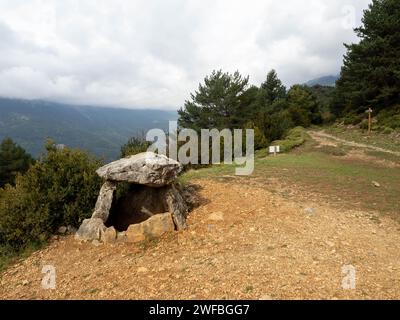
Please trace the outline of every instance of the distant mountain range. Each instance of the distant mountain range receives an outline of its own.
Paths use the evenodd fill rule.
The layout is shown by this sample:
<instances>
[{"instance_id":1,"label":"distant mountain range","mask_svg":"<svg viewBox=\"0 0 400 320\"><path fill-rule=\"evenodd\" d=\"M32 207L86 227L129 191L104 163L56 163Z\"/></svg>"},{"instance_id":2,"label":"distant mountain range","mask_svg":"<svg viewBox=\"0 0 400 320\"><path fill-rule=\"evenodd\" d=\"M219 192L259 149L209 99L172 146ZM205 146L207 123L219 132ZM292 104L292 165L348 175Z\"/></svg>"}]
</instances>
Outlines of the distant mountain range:
<instances>
[{"instance_id":1,"label":"distant mountain range","mask_svg":"<svg viewBox=\"0 0 400 320\"><path fill-rule=\"evenodd\" d=\"M76 106L38 100L27 100L0 98L0 141L5 137L10 137L35 157L39 156L43 149L44 143L47 138L53 139L56 143L86 150L93 154L108 160L116 159L119 155L121 146L131 137L142 133L153 128L167 129L169 120L177 120L177 112L173 111L153 110L146 109L140 110L86 106Z\"/></svg>"},{"instance_id":2,"label":"distant mountain range","mask_svg":"<svg viewBox=\"0 0 400 320\"><path fill-rule=\"evenodd\" d=\"M314 79L309 81L305 83L305 85L310 86L320 85L323 86L335 86L336 82L339 78L339 75L328 75L330 76L326 76Z\"/></svg>"}]
</instances>

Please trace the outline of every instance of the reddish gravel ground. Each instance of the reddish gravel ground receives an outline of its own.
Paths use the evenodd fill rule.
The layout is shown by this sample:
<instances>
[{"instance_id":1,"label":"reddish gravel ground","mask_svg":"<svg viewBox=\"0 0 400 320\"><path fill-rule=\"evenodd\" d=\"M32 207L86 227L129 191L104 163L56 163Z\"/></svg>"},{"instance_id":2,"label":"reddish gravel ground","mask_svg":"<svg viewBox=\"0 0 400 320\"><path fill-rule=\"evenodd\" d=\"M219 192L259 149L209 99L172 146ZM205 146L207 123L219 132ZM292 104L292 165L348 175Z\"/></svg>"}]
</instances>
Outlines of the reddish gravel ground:
<instances>
[{"instance_id":1,"label":"reddish gravel ground","mask_svg":"<svg viewBox=\"0 0 400 320\"><path fill-rule=\"evenodd\" d=\"M10 267L0 275L0 299L400 299L400 225L388 216L377 217L375 213L339 209L321 201L319 197L294 188L296 196L288 198L280 195L276 191L279 186L250 180L233 179L228 181L198 180L203 204L191 213L187 230L167 235L158 240L137 245L127 244L104 245L96 246L90 243L79 243L71 237L60 238L28 258ZM44 290L40 284L44 276L41 272L44 265L54 265L56 272L56 289ZM347 265L353 266L356 272L356 286L354 290L346 290L342 288L343 275L342 268Z\"/></svg>"}]
</instances>

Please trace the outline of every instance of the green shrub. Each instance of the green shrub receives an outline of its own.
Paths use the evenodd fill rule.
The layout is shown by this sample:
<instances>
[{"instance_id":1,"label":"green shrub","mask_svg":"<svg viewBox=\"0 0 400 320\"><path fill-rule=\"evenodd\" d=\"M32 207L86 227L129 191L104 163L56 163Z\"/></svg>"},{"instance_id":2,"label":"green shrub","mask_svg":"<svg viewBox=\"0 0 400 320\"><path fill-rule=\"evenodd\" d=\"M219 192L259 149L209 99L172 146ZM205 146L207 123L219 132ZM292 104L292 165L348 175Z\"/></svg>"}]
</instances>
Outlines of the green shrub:
<instances>
[{"instance_id":1,"label":"green shrub","mask_svg":"<svg viewBox=\"0 0 400 320\"><path fill-rule=\"evenodd\" d=\"M128 142L121 147L121 156L122 158L137 154L144 152L146 152L151 143L145 140L144 136L139 136L137 137L133 137L128 140Z\"/></svg>"},{"instance_id":2,"label":"green shrub","mask_svg":"<svg viewBox=\"0 0 400 320\"><path fill-rule=\"evenodd\" d=\"M259 150L266 147L268 144L268 142L263 132L252 122L248 122L246 125L246 129L253 129L254 131L254 146L255 150ZM246 141L245 138L246 137L243 137L243 141Z\"/></svg>"},{"instance_id":3,"label":"green shrub","mask_svg":"<svg viewBox=\"0 0 400 320\"><path fill-rule=\"evenodd\" d=\"M274 141L271 145L280 146L281 152L287 152L298 146L302 145L307 139L308 135L306 131L303 127L296 127L290 130L289 130L287 134L283 140L278 140Z\"/></svg>"},{"instance_id":4,"label":"green shrub","mask_svg":"<svg viewBox=\"0 0 400 320\"><path fill-rule=\"evenodd\" d=\"M360 123L361 119L359 115L349 114L343 119L344 125L355 125L359 123Z\"/></svg>"},{"instance_id":5,"label":"green shrub","mask_svg":"<svg viewBox=\"0 0 400 320\"><path fill-rule=\"evenodd\" d=\"M329 111L324 111L326 112L321 113L322 123L325 124L331 124L335 122L336 118L334 114Z\"/></svg>"},{"instance_id":6,"label":"green shrub","mask_svg":"<svg viewBox=\"0 0 400 320\"><path fill-rule=\"evenodd\" d=\"M26 172L34 161L32 157L21 147L15 143L9 138L5 138L0 145L0 188L6 184L14 184L17 174Z\"/></svg>"},{"instance_id":7,"label":"green shrub","mask_svg":"<svg viewBox=\"0 0 400 320\"><path fill-rule=\"evenodd\" d=\"M368 130L369 126L369 121L368 119L364 119L364 121L363 119L359 126L360 128L360 129L364 130Z\"/></svg>"},{"instance_id":8,"label":"green shrub","mask_svg":"<svg viewBox=\"0 0 400 320\"><path fill-rule=\"evenodd\" d=\"M15 187L8 185L4 189L0 198L0 243L18 249L24 248L28 244L43 242L62 225L71 225L77 228L83 219L89 217L94 206L101 184L101 180L94 171L100 166L100 162L83 152L66 148L58 150L50 142L47 146L47 153L24 174L17 176Z\"/></svg>"},{"instance_id":9,"label":"green shrub","mask_svg":"<svg viewBox=\"0 0 400 320\"><path fill-rule=\"evenodd\" d=\"M390 134L394 132L394 129L393 129L389 127L384 126L382 129L382 133L385 134Z\"/></svg>"},{"instance_id":10,"label":"green shrub","mask_svg":"<svg viewBox=\"0 0 400 320\"><path fill-rule=\"evenodd\" d=\"M387 110L383 110L377 115L377 119L380 126L387 127L393 129L395 129L400 128L400 106L396 106Z\"/></svg>"},{"instance_id":11,"label":"green shrub","mask_svg":"<svg viewBox=\"0 0 400 320\"><path fill-rule=\"evenodd\" d=\"M266 158L269 155L268 150L267 148L263 148L265 149L256 150L255 153L255 158L260 159Z\"/></svg>"}]
</instances>

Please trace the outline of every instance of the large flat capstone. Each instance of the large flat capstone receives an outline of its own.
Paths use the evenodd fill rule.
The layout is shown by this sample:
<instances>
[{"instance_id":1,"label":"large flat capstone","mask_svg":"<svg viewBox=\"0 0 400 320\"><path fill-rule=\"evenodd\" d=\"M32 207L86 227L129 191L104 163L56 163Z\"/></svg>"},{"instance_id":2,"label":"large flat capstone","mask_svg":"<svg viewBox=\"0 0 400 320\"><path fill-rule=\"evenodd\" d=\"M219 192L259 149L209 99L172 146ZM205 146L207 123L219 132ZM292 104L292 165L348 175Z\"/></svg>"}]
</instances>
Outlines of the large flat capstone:
<instances>
[{"instance_id":1,"label":"large flat capstone","mask_svg":"<svg viewBox=\"0 0 400 320\"><path fill-rule=\"evenodd\" d=\"M165 156L156 154L151 152L146 152L112 162L100 168L96 171L98 175L106 180L121 182L126 182L154 187L160 187L171 184L175 180L182 169L182 165L177 161L170 159Z\"/></svg>"}]
</instances>

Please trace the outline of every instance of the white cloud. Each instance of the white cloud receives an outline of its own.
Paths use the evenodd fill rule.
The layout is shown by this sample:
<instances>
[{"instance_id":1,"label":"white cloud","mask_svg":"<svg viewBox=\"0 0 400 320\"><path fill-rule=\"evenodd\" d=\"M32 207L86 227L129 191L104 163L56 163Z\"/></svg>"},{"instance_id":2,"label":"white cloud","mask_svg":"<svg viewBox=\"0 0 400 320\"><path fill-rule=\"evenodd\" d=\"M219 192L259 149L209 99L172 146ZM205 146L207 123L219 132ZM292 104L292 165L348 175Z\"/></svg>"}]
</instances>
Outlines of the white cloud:
<instances>
[{"instance_id":1,"label":"white cloud","mask_svg":"<svg viewBox=\"0 0 400 320\"><path fill-rule=\"evenodd\" d=\"M348 7L353 6L357 15L354 19L358 25L363 11L367 6L370 0L284 0L280 1L268 0L239 1L235 0L172 0L168 1L122 0L109 1L105 0L65 0L61 1L33 0L0 0L0 96L49 99L63 102L132 107L150 107L173 108L180 107L206 75L214 69L221 69L232 72L238 70L244 75L250 75L251 82L258 85L270 69L274 67L287 86L324 75L339 73L344 51L343 43L357 41L353 31L348 26Z\"/></svg>"}]
</instances>

